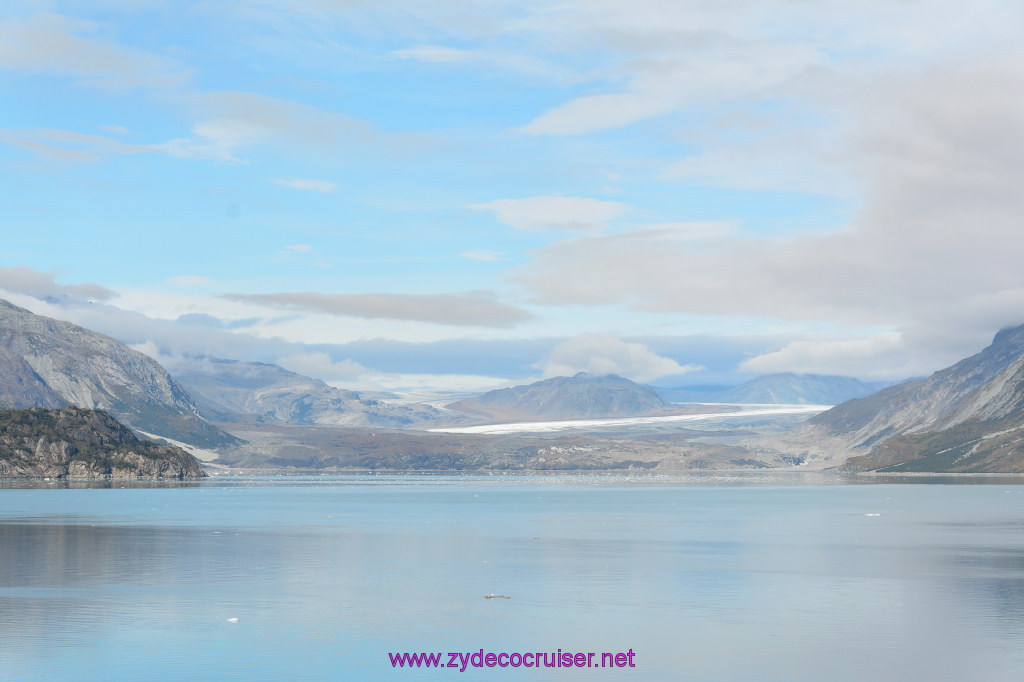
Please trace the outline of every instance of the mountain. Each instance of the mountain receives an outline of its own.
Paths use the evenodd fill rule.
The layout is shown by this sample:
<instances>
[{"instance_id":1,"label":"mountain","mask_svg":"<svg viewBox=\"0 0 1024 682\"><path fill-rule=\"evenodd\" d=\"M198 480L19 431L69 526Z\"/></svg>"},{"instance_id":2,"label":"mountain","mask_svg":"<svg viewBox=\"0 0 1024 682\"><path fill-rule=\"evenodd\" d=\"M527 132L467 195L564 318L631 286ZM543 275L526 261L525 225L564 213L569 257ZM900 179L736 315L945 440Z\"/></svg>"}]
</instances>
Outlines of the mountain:
<instances>
[{"instance_id":1,"label":"mountain","mask_svg":"<svg viewBox=\"0 0 1024 682\"><path fill-rule=\"evenodd\" d=\"M430 406L394 404L356 392L335 388L322 381L291 372L273 364L227 360L208 357L187 359L173 367L174 376L196 399L201 413L216 421L237 422L266 421L297 425L372 426L398 428L442 422L442 413Z\"/></svg>"},{"instance_id":2,"label":"mountain","mask_svg":"<svg viewBox=\"0 0 1024 682\"><path fill-rule=\"evenodd\" d=\"M491 391L475 398L460 401L447 405L448 409L475 416L504 421L640 416L664 409L668 406L651 388L614 375L596 376L585 373L580 373L572 377L557 377L525 385Z\"/></svg>"},{"instance_id":3,"label":"mountain","mask_svg":"<svg viewBox=\"0 0 1024 682\"><path fill-rule=\"evenodd\" d=\"M190 396L156 361L111 338L73 324L44 317L0 300L0 408L61 407L69 405L108 411L130 428L205 447L214 447L237 442L235 438L216 427L200 416Z\"/></svg>"},{"instance_id":4,"label":"mountain","mask_svg":"<svg viewBox=\"0 0 1024 682\"><path fill-rule=\"evenodd\" d=\"M720 402L779 404L797 404L834 405L874 393L885 384L868 384L853 378L840 376L808 374L781 373L762 376L720 393Z\"/></svg>"},{"instance_id":5,"label":"mountain","mask_svg":"<svg viewBox=\"0 0 1024 682\"><path fill-rule=\"evenodd\" d=\"M15 477L89 479L103 478L126 479L192 479L206 476L195 458L180 448L140 440L121 424L104 412L65 407L61 409L0 410L0 478Z\"/></svg>"},{"instance_id":6,"label":"mountain","mask_svg":"<svg viewBox=\"0 0 1024 682\"><path fill-rule=\"evenodd\" d=\"M866 383L850 377L808 374L778 373L759 377L734 387L698 387L654 388L663 399L673 402L711 402L755 404L796 404L835 405L851 399L862 397L875 392L887 384L878 382Z\"/></svg>"},{"instance_id":7,"label":"mountain","mask_svg":"<svg viewBox=\"0 0 1024 682\"><path fill-rule=\"evenodd\" d=\"M834 465L849 456L844 466L848 470L990 472L1024 471L1024 326L1001 330L986 349L928 377L892 386L870 396L843 403L808 420L805 424L778 439L772 446L791 454L802 452L808 461Z\"/></svg>"}]
</instances>

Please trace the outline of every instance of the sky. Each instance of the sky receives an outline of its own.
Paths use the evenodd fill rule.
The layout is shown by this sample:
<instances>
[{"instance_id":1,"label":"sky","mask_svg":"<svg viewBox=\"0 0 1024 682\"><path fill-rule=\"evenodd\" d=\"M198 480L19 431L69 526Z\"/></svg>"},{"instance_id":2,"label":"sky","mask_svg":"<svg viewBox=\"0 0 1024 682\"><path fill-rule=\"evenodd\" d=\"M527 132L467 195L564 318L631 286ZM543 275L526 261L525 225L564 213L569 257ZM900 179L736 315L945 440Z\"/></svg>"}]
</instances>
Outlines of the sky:
<instances>
[{"instance_id":1,"label":"sky","mask_svg":"<svg viewBox=\"0 0 1024 682\"><path fill-rule=\"evenodd\" d=\"M274 363L342 387L399 390L478 390L581 371L612 373L665 386L728 385L773 372L836 374L883 382L925 375L983 348L999 328L1024 323L1024 4L1011 0L946 1L566 0L561 2L296 0L6 0L0 4L0 297L35 312L107 333L172 367L198 355Z\"/></svg>"}]
</instances>

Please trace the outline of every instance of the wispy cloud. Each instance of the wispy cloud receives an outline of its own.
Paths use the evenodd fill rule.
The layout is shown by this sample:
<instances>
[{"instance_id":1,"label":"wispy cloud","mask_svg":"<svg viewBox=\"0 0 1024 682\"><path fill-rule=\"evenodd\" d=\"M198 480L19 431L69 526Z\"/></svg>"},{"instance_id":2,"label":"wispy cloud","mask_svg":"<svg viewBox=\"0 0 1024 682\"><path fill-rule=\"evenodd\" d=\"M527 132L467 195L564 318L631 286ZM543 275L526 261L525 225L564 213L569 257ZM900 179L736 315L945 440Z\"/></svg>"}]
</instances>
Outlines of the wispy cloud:
<instances>
[{"instance_id":1,"label":"wispy cloud","mask_svg":"<svg viewBox=\"0 0 1024 682\"><path fill-rule=\"evenodd\" d=\"M32 151L40 155L54 160L73 162L94 162L111 155L130 154L151 154L160 151L152 146L128 144L107 136L77 133L72 131L58 129L39 128L35 129L0 129L0 141Z\"/></svg>"},{"instance_id":2,"label":"wispy cloud","mask_svg":"<svg viewBox=\"0 0 1024 682\"><path fill-rule=\"evenodd\" d=\"M276 184L294 189L306 191L311 191L328 194L333 193L338 189L336 183L324 180L292 178L294 179L273 179L270 181Z\"/></svg>"},{"instance_id":3,"label":"wispy cloud","mask_svg":"<svg viewBox=\"0 0 1024 682\"><path fill-rule=\"evenodd\" d=\"M127 47L96 36L99 26L92 22L44 12L25 20L8 20L0 23L0 67L33 72L78 77L81 84L107 88L165 88L180 85L188 79L188 71L174 60L135 48Z\"/></svg>"},{"instance_id":4,"label":"wispy cloud","mask_svg":"<svg viewBox=\"0 0 1024 682\"><path fill-rule=\"evenodd\" d=\"M448 63L472 60L479 58L479 53L469 50L440 45L422 45L416 47L397 50L390 54L401 59L407 59L432 63Z\"/></svg>"},{"instance_id":5,"label":"wispy cloud","mask_svg":"<svg viewBox=\"0 0 1024 682\"><path fill-rule=\"evenodd\" d=\"M470 260L486 262L494 262L506 259L502 253L490 250L473 250L460 253L459 257Z\"/></svg>"},{"instance_id":6,"label":"wispy cloud","mask_svg":"<svg viewBox=\"0 0 1024 682\"><path fill-rule=\"evenodd\" d=\"M316 292L283 292L260 294L227 293L224 298L241 302L312 312L373 319L389 319L473 327L511 327L531 319L532 315L526 311L497 301L493 295L486 292L471 292L448 294L408 294L390 293L324 294Z\"/></svg>"},{"instance_id":7,"label":"wispy cloud","mask_svg":"<svg viewBox=\"0 0 1024 682\"><path fill-rule=\"evenodd\" d=\"M630 208L623 203L571 196L534 196L516 199L501 199L482 204L474 205L469 208L493 211L499 221L520 230L532 231L549 230L598 231L606 228L608 222L624 214Z\"/></svg>"}]
</instances>

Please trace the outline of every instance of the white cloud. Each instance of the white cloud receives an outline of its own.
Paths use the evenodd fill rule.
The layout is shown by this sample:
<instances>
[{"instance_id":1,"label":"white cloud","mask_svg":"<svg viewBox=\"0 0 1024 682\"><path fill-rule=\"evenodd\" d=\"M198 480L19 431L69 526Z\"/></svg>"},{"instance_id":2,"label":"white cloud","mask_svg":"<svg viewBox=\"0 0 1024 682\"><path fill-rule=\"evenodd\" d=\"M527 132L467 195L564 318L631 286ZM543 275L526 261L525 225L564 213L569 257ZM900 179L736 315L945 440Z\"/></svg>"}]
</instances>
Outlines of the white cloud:
<instances>
[{"instance_id":1,"label":"white cloud","mask_svg":"<svg viewBox=\"0 0 1024 682\"><path fill-rule=\"evenodd\" d=\"M469 207L476 209L494 211L498 220L517 229L529 231L551 230L599 231L605 229L607 222L619 217L629 209L626 204L589 198L568 196L535 196L517 199L501 199Z\"/></svg>"},{"instance_id":2,"label":"white cloud","mask_svg":"<svg viewBox=\"0 0 1024 682\"><path fill-rule=\"evenodd\" d=\"M543 371L544 378L559 376L571 376L579 372L586 372L598 375L614 374L640 382L647 382L666 376L679 375L702 368L694 365L681 365L672 359L659 356L643 344L625 342L615 337L601 334L585 333L573 337L553 348L545 360L533 366Z\"/></svg>"},{"instance_id":3,"label":"white cloud","mask_svg":"<svg viewBox=\"0 0 1024 682\"><path fill-rule=\"evenodd\" d=\"M305 244L293 244L285 247L284 250L280 251L281 254L307 254L312 252L312 246Z\"/></svg>"},{"instance_id":4,"label":"white cloud","mask_svg":"<svg viewBox=\"0 0 1024 682\"><path fill-rule=\"evenodd\" d=\"M153 145L154 149L164 152L173 157L190 159L211 160L226 163L239 163L243 161L235 156L236 151L245 146L259 142L266 138L269 132L266 128L250 120L225 118L205 121L193 126L191 138L176 138L161 144Z\"/></svg>"},{"instance_id":5,"label":"white cloud","mask_svg":"<svg viewBox=\"0 0 1024 682\"><path fill-rule=\"evenodd\" d=\"M456 65L466 68L476 67L491 72L501 70L550 81L566 83L579 81L579 76L558 60L545 59L521 49L507 50L495 49L492 45L488 44L478 49L469 49L440 45L422 45L390 52L391 56L399 59L416 61L429 64Z\"/></svg>"},{"instance_id":6,"label":"white cloud","mask_svg":"<svg viewBox=\"0 0 1024 682\"><path fill-rule=\"evenodd\" d=\"M934 359L955 347L961 356L973 351L998 328L1024 322L1024 274L1018 258L1024 249L1020 215L1024 215L1024 164L1024 54L1017 53L938 67L878 84L860 104L847 168L863 188L862 204L852 222L839 230L769 235L740 232L728 237L691 245L658 228L569 239L535 250L535 260L514 274L542 304L627 304L637 309L665 313L748 316L900 331L909 351ZM895 370L904 361L889 354Z\"/></svg>"},{"instance_id":7,"label":"white cloud","mask_svg":"<svg viewBox=\"0 0 1024 682\"><path fill-rule=\"evenodd\" d=\"M333 193L338 189L336 183L324 180L306 179L301 179L296 178L292 179L272 179L271 182L298 190L311 191L328 194Z\"/></svg>"},{"instance_id":8,"label":"white cloud","mask_svg":"<svg viewBox=\"0 0 1024 682\"><path fill-rule=\"evenodd\" d=\"M853 193L850 172L841 165L843 141L842 135L835 127L827 130L801 130L757 135L751 139L733 140L716 140L702 145L703 151L670 164L662 172L662 179L688 181L714 186L758 191L765 190L805 192L849 198Z\"/></svg>"},{"instance_id":9,"label":"white cloud","mask_svg":"<svg viewBox=\"0 0 1024 682\"><path fill-rule=\"evenodd\" d=\"M149 357L155 360L160 361L163 355L158 345L153 340L147 340L147 341L128 345L128 347Z\"/></svg>"},{"instance_id":10,"label":"white cloud","mask_svg":"<svg viewBox=\"0 0 1024 682\"><path fill-rule=\"evenodd\" d=\"M152 148L176 157L209 160L232 164L247 162L241 152L253 147L267 145L294 154L352 153L372 147L379 156L389 152L395 154L406 154L422 145L422 137L412 133L383 133L370 123L353 117L286 99L250 92L224 91L203 92L189 91L176 94L172 100L187 109L195 121L190 136L175 138ZM297 189L325 191L324 181L299 179Z\"/></svg>"},{"instance_id":11,"label":"white cloud","mask_svg":"<svg viewBox=\"0 0 1024 682\"><path fill-rule=\"evenodd\" d=\"M852 376L876 379L900 379L934 370L928 363L916 362L912 351L898 332L888 332L861 339L846 340L798 341L790 342L781 349L748 359L741 364L741 370L761 374L789 372Z\"/></svg>"},{"instance_id":12,"label":"white cloud","mask_svg":"<svg viewBox=\"0 0 1024 682\"><path fill-rule=\"evenodd\" d=\"M624 126L671 112L723 102L761 102L794 97L813 102L836 96L835 88L850 77L871 80L876 73L894 68L915 68L930 59L971 57L996 45L1011 45L1018 41L1015 29L1023 18L1021 6L998 0L983 0L972 5L972 21L963 21L962 6L951 0L906 3L819 1L812 5L771 0L722 0L712 3L676 2L669 0L638 0L627 4L610 0L572 0L529 12L515 27L539 43L545 36L550 46L559 46L571 56L589 49L602 62L588 74L593 85L590 91L547 110L521 129L532 135L581 134ZM840 96L843 106L851 100Z\"/></svg>"},{"instance_id":13,"label":"white cloud","mask_svg":"<svg viewBox=\"0 0 1024 682\"><path fill-rule=\"evenodd\" d=\"M276 364L291 371L327 382L355 382L364 381L373 373L369 369L350 359L335 361L326 352L312 352L308 353L290 354L278 358Z\"/></svg>"},{"instance_id":14,"label":"white cloud","mask_svg":"<svg viewBox=\"0 0 1024 682\"><path fill-rule=\"evenodd\" d=\"M326 352L311 352L285 355L277 359L276 364L291 371L321 380L337 388L357 390L469 392L484 391L509 385L510 381L506 379L478 375L458 374L430 374L386 373L368 368L350 359L336 361ZM436 395L412 396L414 400L438 400Z\"/></svg>"},{"instance_id":15,"label":"white cloud","mask_svg":"<svg viewBox=\"0 0 1024 682\"><path fill-rule=\"evenodd\" d=\"M617 128L676 109L676 103L662 95L641 93L612 93L582 97L548 111L520 129L532 135L563 135L584 134L611 128Z\"/></svg>"}]
</instances>

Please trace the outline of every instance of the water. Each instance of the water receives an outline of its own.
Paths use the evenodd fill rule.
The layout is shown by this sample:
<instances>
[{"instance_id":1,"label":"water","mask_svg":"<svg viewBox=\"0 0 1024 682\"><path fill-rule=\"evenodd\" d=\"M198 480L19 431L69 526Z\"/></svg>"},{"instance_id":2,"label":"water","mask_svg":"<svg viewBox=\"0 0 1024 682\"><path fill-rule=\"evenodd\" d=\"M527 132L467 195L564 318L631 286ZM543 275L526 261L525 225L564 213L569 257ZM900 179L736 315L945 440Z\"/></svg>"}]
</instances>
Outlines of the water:
<instances>
[{"instance_id":1,"label":"water","mask_svg":"<svg viewBox=\"0 0 1024 682\"><path fill-rule=\"evenodd\" d=\"M838 680L1017 681L1024 666L1024 486L997 479L975 478L966 486L935 477L930 484L836 485L828 477L712 476L675 478L331 477L223 479L178 487L119 489L0 489L0 680L510 680L592 680L807 681ZM388 652L454 652L557 652L634 652L635 668L544 668L392 669Z\"/></svg>"}]
</instances>

